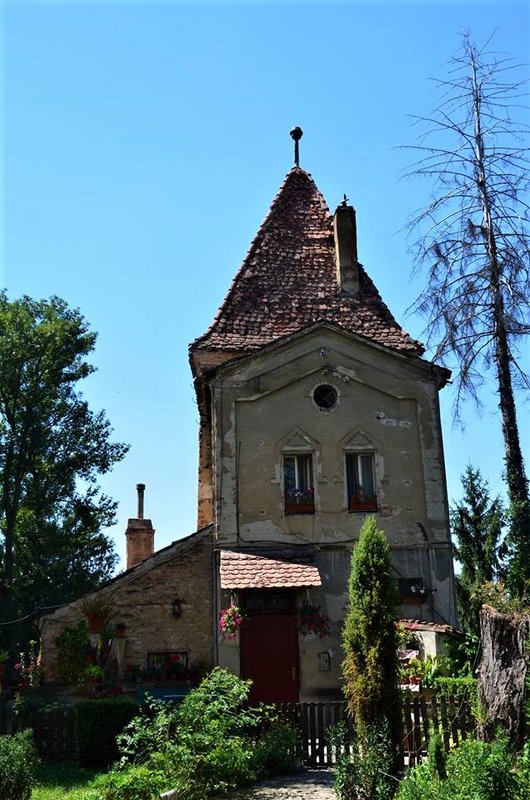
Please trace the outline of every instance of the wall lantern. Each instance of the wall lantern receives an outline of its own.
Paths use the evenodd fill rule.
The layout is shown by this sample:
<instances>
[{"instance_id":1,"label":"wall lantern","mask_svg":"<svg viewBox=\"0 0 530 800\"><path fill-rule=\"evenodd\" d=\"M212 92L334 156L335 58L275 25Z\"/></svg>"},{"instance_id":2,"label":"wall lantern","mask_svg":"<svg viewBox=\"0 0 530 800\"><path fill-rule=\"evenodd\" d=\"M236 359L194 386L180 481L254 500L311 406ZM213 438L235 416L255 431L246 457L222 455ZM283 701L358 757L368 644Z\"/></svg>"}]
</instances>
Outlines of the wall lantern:
<instances>
[{"instance_id":1,"label":"wall lantern","mask_svg":"<svg viewBox=\"0 0 530 800\"><path fill-rule=\"evenodd\" d=\"M176 619L177 618L181 617L182 613L182 603L183 601L177 597L175 597L172 603L172 609L173 615Z\"/></svg>"}]
</instances>

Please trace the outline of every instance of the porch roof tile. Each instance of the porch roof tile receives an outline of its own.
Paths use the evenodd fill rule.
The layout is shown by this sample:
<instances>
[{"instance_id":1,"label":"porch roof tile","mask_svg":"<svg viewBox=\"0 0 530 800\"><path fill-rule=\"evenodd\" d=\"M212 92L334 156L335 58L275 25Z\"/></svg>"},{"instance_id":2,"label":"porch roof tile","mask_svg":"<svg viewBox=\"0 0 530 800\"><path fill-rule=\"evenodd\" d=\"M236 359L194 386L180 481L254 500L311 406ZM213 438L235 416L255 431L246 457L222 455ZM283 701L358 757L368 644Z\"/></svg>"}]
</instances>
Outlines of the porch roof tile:
<instances>
[{"instance_id":1,"label":"porch roof tile","mask_svg":"<svg viewBox=\"0 0 530 800\"><path fill-rule=\"evenodd\" d=\"M317 586L321 586L321 579L314 561L314 552L308 548L285 547L276 549L266 548L261 549L251 548L243 550L225 549L221 551L220 568L221 588L228 589L263 588L287 588Z\"/></svg>"}]
</instances>

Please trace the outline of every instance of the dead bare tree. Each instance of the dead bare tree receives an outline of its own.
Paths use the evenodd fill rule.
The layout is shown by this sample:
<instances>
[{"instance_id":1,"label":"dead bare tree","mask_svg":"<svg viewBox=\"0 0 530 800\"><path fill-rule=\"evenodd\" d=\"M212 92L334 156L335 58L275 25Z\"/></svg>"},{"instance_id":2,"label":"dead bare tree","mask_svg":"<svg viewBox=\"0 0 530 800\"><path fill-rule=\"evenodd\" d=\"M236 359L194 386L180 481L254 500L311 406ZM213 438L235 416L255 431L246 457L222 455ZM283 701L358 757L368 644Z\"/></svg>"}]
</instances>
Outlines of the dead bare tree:
<instances>
[{"instance_id":1,"label":"dead bare tree","mask_svg":"<svg viewBox=\"0 0 530 800\"><path fill-rule=\"evenodd\" d=\"M415 237L415 271L427 270L426 286L411 308L427 316L427 343L434 347L434 357L445 364L451 356L457 358L455 418L460 419L461 402L469 395L480 406L480 393L489 374L493 373L499 400L511 520L509 536L510 559L508 585L513 594L521 597L530 578L530 507L528 485L520 444L514 388L530 389L530 382L518 359L518 346L530 330L530 251L528 147L523 146L529 126L514 123L514 113L524 116L524 81L516 80L522 68L488 50L489 42L481 50L464 33L461 50L451 59L447 79L436 81L441 91L441 102L429 116L414 118L424 131L414 148L421 156L405 175L429 179L434 195L426 208L417 213L409 226Z\"/></svg>"}]
</instances>

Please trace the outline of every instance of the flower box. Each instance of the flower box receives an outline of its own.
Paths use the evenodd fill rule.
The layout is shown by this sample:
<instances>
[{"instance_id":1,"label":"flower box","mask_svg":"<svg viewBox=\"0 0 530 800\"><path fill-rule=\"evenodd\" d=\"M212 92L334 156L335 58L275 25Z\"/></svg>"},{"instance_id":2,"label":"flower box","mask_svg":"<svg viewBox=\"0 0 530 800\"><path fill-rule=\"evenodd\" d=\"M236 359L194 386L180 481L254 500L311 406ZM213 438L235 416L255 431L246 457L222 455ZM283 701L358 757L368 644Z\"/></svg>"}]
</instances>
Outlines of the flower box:
<instances>
[{"instance_id":1,"label":"flower box","mask_svg":"<svg viewBox=\"0 0 530 800\"><path fill-rule=\"evenodd\" d=\"M377 511L377 504L372 502L373 503L350 503L349 511Z\"/></svg>"},{"instance_id":2,"label":"flower box","mask_svg":"<svg viewBox=\"0 0 530 800\"><path fill-rule=\"evenodd\" d=\"M371 497L365 498L359 498L358 496L350 497L349 506L349 511L364 511L364 512L377 510L377 502L376 498Z\"/></svg>"},{"instance_id":3,"label":"flower box","mask_svg":"<svg viewBox=\"0 0 530 800\"><path fill-rule=\"evenodd\" d=\"M285 514L314 514L314 503L291 503L285 502Z\"/></svg>"}]
</instances>

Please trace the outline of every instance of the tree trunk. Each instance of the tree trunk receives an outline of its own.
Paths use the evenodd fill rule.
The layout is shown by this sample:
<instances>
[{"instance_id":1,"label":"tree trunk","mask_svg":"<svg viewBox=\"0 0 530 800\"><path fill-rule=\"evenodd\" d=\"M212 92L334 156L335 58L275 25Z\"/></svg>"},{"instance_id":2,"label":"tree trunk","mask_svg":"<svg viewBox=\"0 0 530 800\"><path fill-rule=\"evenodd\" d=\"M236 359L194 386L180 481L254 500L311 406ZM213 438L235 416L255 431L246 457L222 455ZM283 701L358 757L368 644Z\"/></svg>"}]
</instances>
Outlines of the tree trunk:
<instances>
[{"instance_id":1,"label":"tree trunk","mask_svg":"<svg viewBox=\"0 0 530 800\"><path fill-rule=\"evenodd\" d=\"M526 697L526 681L529 664L528 651L528 640L530 632L530 617L502 613L489 606L483 606L480 613L481 641L482 654L478 672L478 696L481 712L478 728L478 737L484 741L491 741L499 729L506 733L512 743L518 750L524 744L525 725L524 701Z\"/></svg>"}]
</instances>

